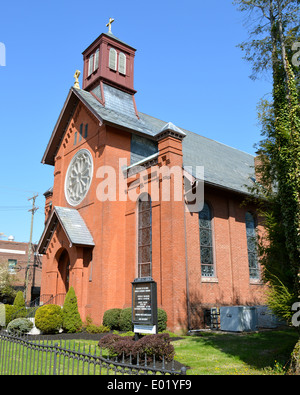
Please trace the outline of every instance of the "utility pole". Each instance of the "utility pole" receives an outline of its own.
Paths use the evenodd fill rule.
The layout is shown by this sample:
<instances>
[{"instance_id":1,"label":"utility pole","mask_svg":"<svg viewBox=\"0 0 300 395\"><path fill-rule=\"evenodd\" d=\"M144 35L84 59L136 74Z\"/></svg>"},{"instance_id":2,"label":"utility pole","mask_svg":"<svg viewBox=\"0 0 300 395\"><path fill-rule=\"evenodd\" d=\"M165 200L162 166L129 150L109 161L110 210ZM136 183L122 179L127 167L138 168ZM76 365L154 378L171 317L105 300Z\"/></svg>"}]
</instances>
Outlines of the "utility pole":
<instances>
[{"instance_id":1,"label":"utility pole","mask_svg":"<svg viewBox=\"0 0 300 395\"><path fill-rule=\"evenodd\" d=\"M38 209L39 208L35 206L35 201L38 196L38 194L28 199L28 201L32 200L32 208L29 210L28 211L32 213L31 216L31 217L30 238L28 248L28 258L26 271L25 276L25 280L24 299L26 303L28 288L29 273L30 263L32 248L32 239L33 227L34 215L35 213Z\"/></svg>"}]
</instances>

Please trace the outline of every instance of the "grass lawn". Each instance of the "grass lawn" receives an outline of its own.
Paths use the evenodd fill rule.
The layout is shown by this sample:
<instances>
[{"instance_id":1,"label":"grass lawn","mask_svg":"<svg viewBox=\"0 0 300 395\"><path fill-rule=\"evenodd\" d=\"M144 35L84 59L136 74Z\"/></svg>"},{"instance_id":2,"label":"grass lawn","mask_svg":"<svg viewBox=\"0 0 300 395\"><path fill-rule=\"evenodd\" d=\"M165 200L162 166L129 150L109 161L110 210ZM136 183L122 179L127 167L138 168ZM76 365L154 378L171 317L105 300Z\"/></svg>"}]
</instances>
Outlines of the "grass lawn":
<instances>
[{"instance_id":1,"label":"grass lawn","mask_svg":"<svg viewBox=\"0 0 300 395\"><path fill-rule=\"evenodd\" d=\"M287 364L291 353L299 337L299 333L295 330L291 329L264 331L258 333L242 334L209 333L205 332L198 335L186 337L173 343L176 351L176 359L190 368L187 373L189 375L246 375L284 374L284 368Z\"/></svg>"},{"instance_id":2,"label":"grass lawn","mask_svg":"<svg viewBox=\"0 0 300 395\"><path fill-rule=\"evenodd\" d=\"M176 355L175 359L184 365L189 367L187 375L251 375L284 374L284 369L288 362L292 351L299 337L299 333L292 328L281 330L263 331L258 333L236 334L202 332L197 335L183 337L171 343L175 346ZM14 344L5 350L10 354L4 358L0 358L0 364L3 373L17 374L17 372L24 374L48 374L53 368L53 360L51 355L39 355L34 350L24 351L18 344ZM98 341L77 339L60 345L60 346L87 353L99 354ZM83 362L71 361L72 366L69 367L69 362L62 356L57 356L57 374L66 374L66 372L76 372ZM26 364L18 365L21 356L24 360L33 361L33 367L30 371L26 371ZM84 374L94 374L94 366L88 364L84 369ZM107 374L105 370L96 365L96 374ZM19 372L19 366L23 366L22 370Z\"/></svg>"},{"instance_id":3,"label":"grass lawn","mask_svg":"<svg viewBox=\"0 0 300 395\"><path fill-rule=\"evenodd\" d=\"M236 334L201 332L199 335L186 336L171 343L175 346L176 355L175 359L190 368L187 372L188 375L264 375L285 374L284 369L288 362L292 351L299 337L299 333L293 328L289 328L281 330L271 330L245 334ZM95 346L98 342L79 340L85 344ZM80 341L73 341L76 343Z\"/></svg>"}]
</instances>

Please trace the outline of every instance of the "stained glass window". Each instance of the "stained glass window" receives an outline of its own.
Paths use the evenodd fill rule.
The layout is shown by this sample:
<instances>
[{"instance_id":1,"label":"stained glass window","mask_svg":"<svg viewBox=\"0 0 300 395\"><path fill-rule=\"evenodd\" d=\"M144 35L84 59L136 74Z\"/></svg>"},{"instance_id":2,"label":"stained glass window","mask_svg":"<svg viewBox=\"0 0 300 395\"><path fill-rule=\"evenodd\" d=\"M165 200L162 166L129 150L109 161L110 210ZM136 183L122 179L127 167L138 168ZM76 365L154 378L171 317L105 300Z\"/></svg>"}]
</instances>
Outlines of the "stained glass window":
<instances>
[{"instance_id":1,"label":"stained glass window","mask_svg":"<svg viewBox=\"0 0 300 395\"><path fill-rule=\"evenodd\" d=\"M257 252L256 237L256 232L255 219L253 215L249 212L247 212L245 217L246 227L247 242L248 254L248 259L249 267L250 279L258 279L259 277L259 269Z\"/></svg>"},{"instance_id":2,"label":"stained glass window","mask_svg":"<svg viewBox=\"0 0 300 395\"><path fill-rule=\"evenodd\" d=\"M211 211L209 206L205 201L202 211L199 212L199 222L200 244L201 270L202 277L214 277L214 263L213 250L212 227L212 218Z\"/></svg>"},{"instance_id":3,"label":"stained glass window","mask_svg":"<svg viewBox=\"0 0 300 395\"><path fill-rule=\"evenodd\" d=\"M150 277L152 274L152 216L151 199L148 194L143 194L138 201L138 277Z\"/></svg>"}]
</instances>

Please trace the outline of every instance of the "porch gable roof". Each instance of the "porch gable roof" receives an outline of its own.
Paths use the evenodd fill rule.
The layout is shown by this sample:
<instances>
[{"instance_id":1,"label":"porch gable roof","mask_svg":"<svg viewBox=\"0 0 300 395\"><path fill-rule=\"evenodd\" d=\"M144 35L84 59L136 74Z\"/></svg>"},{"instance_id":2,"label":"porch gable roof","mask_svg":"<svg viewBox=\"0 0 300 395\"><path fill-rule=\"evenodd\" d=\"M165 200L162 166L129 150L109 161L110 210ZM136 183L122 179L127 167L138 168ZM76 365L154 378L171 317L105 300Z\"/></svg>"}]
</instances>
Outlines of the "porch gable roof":
<instances>
[{"instance_id":1,"label":"porch gable roof","mask_svg":"<svg viewBox=\"0 0 300 395\"><path fill-rule=\"evenodd\" d=\"M38 245L38 252L41 254L45 254L52 237L57 227L58 223L61 225L70 243L70 246L75 245L86 247L94 247L95 245L93 238L83 219L80 214L76 209L68 208L64 207L54 206L51 214L48 220Z\"/></svg>"}]
</instances>

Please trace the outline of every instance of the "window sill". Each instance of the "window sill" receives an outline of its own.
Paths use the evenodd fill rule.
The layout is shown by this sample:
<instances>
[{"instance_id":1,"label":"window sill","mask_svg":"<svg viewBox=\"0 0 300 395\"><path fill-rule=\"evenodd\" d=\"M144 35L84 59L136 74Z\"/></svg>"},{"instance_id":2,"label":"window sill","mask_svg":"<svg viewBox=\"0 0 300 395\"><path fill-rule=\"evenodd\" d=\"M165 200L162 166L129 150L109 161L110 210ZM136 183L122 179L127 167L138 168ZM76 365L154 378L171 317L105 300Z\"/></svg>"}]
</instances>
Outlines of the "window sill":
<instances>
[{"instance_id":1,"label":"window sill","mask_svg":"<svg viewBox=\"0 0 300 395\"><path fill-rule=\"evenodd\" d=\"M260 279L250 279L250 285L264 285L263 281Z\"/></svg>"},{"instance_id":2,"label":"window sill","mask_svg":"<svg viewBox=\"0 0 300 395\"><path fill-rule=\"evenodd\" d=\"M218 283L218 278L214 277L202 277L201 280L201 282L206 283Z\"/></svg>"}]
</instances>

